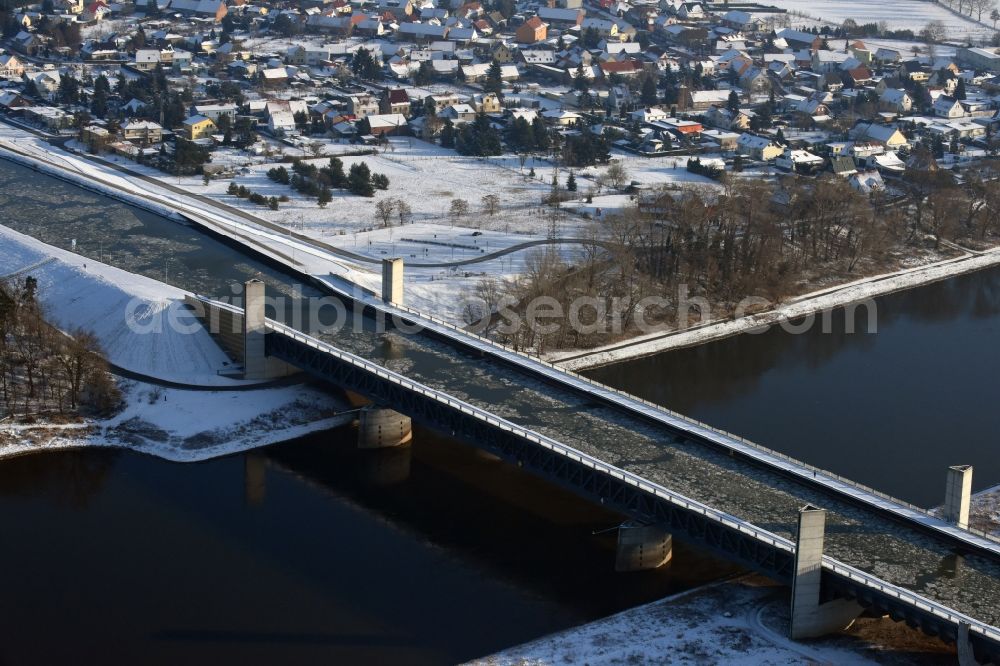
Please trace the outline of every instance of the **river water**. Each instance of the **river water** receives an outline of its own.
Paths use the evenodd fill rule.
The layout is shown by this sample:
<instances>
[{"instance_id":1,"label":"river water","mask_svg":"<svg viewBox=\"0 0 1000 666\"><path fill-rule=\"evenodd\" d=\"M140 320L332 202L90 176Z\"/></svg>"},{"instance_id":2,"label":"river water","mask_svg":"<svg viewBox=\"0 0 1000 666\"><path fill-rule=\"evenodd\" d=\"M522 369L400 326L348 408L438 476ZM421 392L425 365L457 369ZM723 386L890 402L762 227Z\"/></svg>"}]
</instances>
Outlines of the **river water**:
<instances>
[{"instance_id":1,"label":"river water","mask_svg":"<svg viewBox=\"0 0 1000 666\"><path fill-rule=\"evenodd\" d=\"M618 522L615 517L431 433L418 432L411 451L400 454L357 453L349 428L207 463L178 465L124 452L94 451L33 456L0 463L0 575L5 591L0 618L7 639L0 647L0 662L25 663L87 658L116 662L198 660L378 663L439 663L471 658L698 584L730 570L705 554L676 545L674 565L660 572L625 576L613 574L613 534L591 535ZM992 333L998 322L1000 271L993 270L879 300L879 334L826 334L746 336L593 371L598 378L926 506L940 500L945 465L976 463L978 486L1000 482L991 438L997 424ZM0 161L0 222L65 249L73 238L81 254L200 293L228 296L231 283L255 276L267 282L269 292L291 293L291 279L196 231ZM264 469L263 493L247 491L245 469Z\"/></svg>"}]
</instances>

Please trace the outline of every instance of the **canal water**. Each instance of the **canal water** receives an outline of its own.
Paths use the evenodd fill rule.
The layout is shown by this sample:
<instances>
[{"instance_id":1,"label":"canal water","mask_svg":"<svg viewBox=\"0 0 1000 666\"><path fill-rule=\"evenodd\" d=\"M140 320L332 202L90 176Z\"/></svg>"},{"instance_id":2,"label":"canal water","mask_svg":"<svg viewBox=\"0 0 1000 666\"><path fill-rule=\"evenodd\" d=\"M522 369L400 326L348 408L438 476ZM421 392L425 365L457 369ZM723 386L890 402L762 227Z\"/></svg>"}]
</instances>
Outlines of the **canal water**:
<instances>
[{"instance_id":1,"label":"canal water","mask_svg":"<svg viewBox=\"0 0 1000 666\"><path fill-rule=\"evenodd\" d=\"M409 454L367 455L354 450L351 431L341 429L244 456L182 466L124 452L95 451L41 455L0 462L0 576L4 591L0 664L88 658L124 663L205 659L265 662L441 663L470 658L710 580L730 570L705 554L678 546L673 567L651 574L623 576L612 573L613 535L599 533L619 520L450 441L419 431ZM596 370L594 377L926 506L941 501L944 466L960 463L977 464L977 486L1000 482L995 461L997 355L991 350L1000 304L1000 271L989 271L879 300L878 335L813 332L795 337L775 330ZM200 293L228 296L231 283L258 276L272 292L291 294L291 279L192 229L5 162L0 162L0 223L66 249L74 238L81 254ZM263 493L245 483L246 469L264 470Z\"/></svg>"}]
</instances>

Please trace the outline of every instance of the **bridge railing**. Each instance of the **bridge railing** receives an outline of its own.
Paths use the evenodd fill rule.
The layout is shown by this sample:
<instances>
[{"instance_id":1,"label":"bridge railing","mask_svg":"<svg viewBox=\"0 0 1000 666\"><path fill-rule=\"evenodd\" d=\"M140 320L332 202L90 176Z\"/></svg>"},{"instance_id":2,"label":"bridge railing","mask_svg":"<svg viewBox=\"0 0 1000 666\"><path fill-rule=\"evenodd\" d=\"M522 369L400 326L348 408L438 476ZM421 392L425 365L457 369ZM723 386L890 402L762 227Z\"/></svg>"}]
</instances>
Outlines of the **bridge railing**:
<instances>
[{"instance_id":1,"label":"bridge railing","mask_svg":"<svg viewBox=\"0 0 1000 666\"><path fill-rule=\"evenodd\" d=\"M889 502L946 525L951 529L961 530L996 543L1000 543L1000 536L971 527L961 528L946 523L931 511L849 478L804 462L786 454L759 444L739 435L726 431L643 398L604 384L573 371L514 349L497 341L461 328L449 322L407 306L394 304L389 306L371 297L368 303L390 314L395 310L429 321L462 337L469 337L504 352L514 355L525 362L537 364L586 384L592 389L613 394L620 399L641 404L655 411L650 416L657 418L657 412L666 414L681 423L667 424L672 426L694 424L704 431L702 435L727 448L732 448L731 440L766 455L788 463L801 471L812 473L812 480L819 480L820 475L826 479L835 481L847 487ZM805 478L809 478L809 474L800 474ZM349 297L355 297L345 293Z\"/></svg>"},{"instance_id":2,"label":"bridge railing","mask_svg":"<svg viewBox=\"0 0 1000 666\"><path fill-rule=\"evenodd\" d=\"M903 601L913 606L957 625L962 622L969 624L971 630L1000 643L1000 629L991 626L917 594L886 582L874 576L825 555L822 561L823 568L833 572L842 577L861 584Z\"/></svg>"},{"instance_id":3,"label":"bridge railing","mask_svg":"<svg viewBox=\"0 0 1000 666\"><path fill-rule=\"evenodd\" d=\"M273 332L287 336L301 343L328 354L368 372L481 420L493 426L515 434L595 470L609 475L680 507L748 535L777 549L792 553L796 550L792 541L642 478L554 440L542 434L524 428L447 394L409 379L384 367L309 336L282 324L267 319L266 327ZM1000 630L985 623L970 617L827 556L823 556L822 567L837 575L895 598L956 625L961 622L969 623L970 629L1000 644Z\"/></svg>"}]
</instances>

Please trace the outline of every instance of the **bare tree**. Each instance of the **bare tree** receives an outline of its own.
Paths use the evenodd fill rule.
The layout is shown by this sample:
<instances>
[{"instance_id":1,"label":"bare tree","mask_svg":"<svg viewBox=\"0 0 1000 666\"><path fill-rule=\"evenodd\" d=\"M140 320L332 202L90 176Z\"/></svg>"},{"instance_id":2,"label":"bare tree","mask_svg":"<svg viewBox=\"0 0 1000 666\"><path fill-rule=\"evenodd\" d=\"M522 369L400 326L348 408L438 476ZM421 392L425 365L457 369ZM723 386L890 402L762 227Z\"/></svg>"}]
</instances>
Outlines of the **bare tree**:
<instances>
[{"instance_id":1,"label":"bare tree","mask_svg":"<svg viewBox=\"0 0 1000 666\"><path fill-rule=\"evenodd\" d=\"M450 204L449 215L454 223L468 215L470 208L467 200L462 199L453 199Z\"/></svg>"},{"instance_id":2,"label":"bare tree","mask_svg":"<svg viewBox=\"0 0 1000 666\"><path fill-rule=\"evenodd\" d=\"M396 211L400 227L403 225L412 218L412 209L409 204L401 199L396 199Z\"/></svg>"},{"instance_id":3,"label":"bare tree","mask_svg":"<svg viewBox=\"0 0 1000 666\"><path fill-rule=\"evenodd\" d=\"M615 189L622 190L629 181L629 174L620 160L615 160L610 163L604 175L608 184Z\"/></svg>"},{"instance_id":4,"label":"bare tree","mask_svg":"<svg viewBox=\"0 0 1000 666\"><path fill-rule=\"evenodd\" d=\"M375 217L382 222L382 226L386 227L390 226L390 221L397 206L395 199L391 198L386 198L376 202L375 209Z\"/></svg>"},{"instance_id":5,"label":"bare tree","mask_svg":"<svg viewBox=\"0 0 1000 666\"><path fill-rule=\"evenodd\" d=\"M481 198L483 212L490 216L496 215L500 209L500 197L494 194L487 194Z\"/></svg>"}]
</instances>

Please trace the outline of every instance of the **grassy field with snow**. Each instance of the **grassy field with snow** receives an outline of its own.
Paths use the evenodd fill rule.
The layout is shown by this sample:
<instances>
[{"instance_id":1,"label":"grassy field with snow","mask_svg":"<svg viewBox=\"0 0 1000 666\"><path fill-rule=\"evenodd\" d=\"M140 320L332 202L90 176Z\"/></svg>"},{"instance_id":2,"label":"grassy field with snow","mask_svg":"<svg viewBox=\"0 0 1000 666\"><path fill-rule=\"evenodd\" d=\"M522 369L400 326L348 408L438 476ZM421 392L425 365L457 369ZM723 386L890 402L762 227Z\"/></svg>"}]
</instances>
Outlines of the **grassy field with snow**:
<instances>
[{"instance_id":1,"label":"grassy field with snow","mask_svg":"<svg viewBox=\"0 0 1000 666\"><path fill-rule=\"evenodd\" d=\"M923 0L897 0L881 3L870 0L839 0L832 2L817 0L768 0L767 4L779 7L826 23L839 25L849 18L860 24L885 22L890 29L909 29L917 33L933 20L939 20L945 25L948 40L980 40L989 39L993 32L988 26L967 17L961 17L935 2ZM794 27L803 24L793 15L790 20Z\"/></svg>"}]
</instances>

